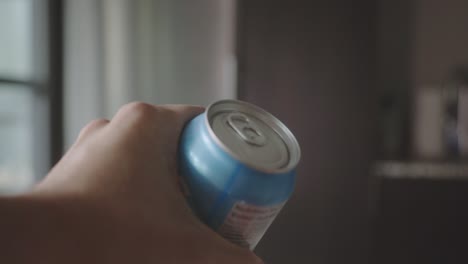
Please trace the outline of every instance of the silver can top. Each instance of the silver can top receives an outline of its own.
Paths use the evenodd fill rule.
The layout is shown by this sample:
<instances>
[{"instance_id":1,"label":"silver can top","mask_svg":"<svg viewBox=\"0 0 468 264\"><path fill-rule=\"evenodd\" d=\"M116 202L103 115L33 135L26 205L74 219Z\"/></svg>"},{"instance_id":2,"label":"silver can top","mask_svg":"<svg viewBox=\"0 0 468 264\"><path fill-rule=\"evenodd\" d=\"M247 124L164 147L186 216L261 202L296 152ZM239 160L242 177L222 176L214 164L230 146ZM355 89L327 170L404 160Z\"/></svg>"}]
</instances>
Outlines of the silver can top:
<instances>
[{"instance_id":1,"label":"silver can top","mask_svg":"<svg viewBox=\"0 0 468 264\"><path fill-rule=\"evenodd\" d=\"M288 128L275 117L261 108L245 102L234 100L223 100L214 103L207 108L207 121L215 139L219 145L236 159L244 164L257 170L269 173L278 173L290 171L296 167L300 158L300 150L298 142Z\"/></svg>"}]
</instances>

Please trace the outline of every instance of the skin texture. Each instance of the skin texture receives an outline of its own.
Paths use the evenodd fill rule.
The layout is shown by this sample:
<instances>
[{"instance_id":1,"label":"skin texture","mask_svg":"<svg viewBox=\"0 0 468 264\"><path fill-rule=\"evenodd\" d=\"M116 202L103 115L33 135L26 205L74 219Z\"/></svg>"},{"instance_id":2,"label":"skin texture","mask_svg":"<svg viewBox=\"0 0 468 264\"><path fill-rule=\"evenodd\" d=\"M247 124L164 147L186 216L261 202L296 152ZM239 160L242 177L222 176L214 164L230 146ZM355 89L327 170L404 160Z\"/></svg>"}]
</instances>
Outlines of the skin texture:
<instances>
[{"instance_id":1,"label":"skin texture","mask_svg":"<svg viewBox=\"0 0 468 264\"><path fill-rule=\"evenodd\" d=\"M112 120L96 120L84 127L75 143L56 166L51 171L31 192L20 196L0 199L0 257L3 263L17 263L21 264L40 263L54 264L59 263L114 263L165 263L204 263L240 264L263 263L251 251L238 247L223 239L204 225L192 214L181 193L177 181L177 161L176 156L179 135L185 123L204 109L200 107L177 105L154 106L142 103L132 103L122 107Z\"/></svg>"}]
</instances>

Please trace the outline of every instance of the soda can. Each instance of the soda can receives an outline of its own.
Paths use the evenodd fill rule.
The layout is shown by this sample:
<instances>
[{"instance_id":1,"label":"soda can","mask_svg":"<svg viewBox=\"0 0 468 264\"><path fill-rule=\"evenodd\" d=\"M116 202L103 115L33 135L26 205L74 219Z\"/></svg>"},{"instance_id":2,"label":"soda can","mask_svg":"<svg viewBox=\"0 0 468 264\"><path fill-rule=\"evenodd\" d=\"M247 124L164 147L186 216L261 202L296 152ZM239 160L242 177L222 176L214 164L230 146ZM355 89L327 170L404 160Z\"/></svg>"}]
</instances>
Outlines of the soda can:
<instances>
[{"instance_id":1,"label":"soda can","mask_svg":"<svg viewBox=\"0 0 468 264\"><path fill-rule=\"evenodd\" d=\"M206 224L226 239L236 244L253 250L293 192L297 165L300 159L300 150L298 142L288 128L275 117L261 108L245 102L234 100L223 100L214 103L207 108L205 112L192 119L185 127L180 139L179 156L179 165L182 187L187 199L195 214Z\"/></svg>"}]
</instances>

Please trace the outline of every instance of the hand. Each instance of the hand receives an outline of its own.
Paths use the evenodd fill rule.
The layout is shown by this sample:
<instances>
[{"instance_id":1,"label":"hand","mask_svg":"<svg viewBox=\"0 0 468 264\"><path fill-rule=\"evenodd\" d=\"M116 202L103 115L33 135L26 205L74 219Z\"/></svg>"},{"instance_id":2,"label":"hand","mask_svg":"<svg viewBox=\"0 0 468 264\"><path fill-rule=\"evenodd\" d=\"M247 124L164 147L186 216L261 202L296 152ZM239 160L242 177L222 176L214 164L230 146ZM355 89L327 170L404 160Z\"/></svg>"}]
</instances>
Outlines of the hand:
<instances>
[{"instance_id":1,"label":"hand","mask_svg":"<svg viewBox=\"0 0 468 264\"><path fill-rule=\"evenodd\" d=\"M63 212L68 216L59 221L64 232L68 232L75 249L64 249L67 254L67 263L140 263L208 263L237 264L262 263L251 251L238 247L225 240L204 225L192 214L181 193L177 181L177 161L176 157L179 135L185 123L191 118L203 111L200 107L176 105L154 106L142 103L131 103L121 108L112 120L95 120L83 128L77 140L68 152L49 174L35 189L30 197L54 202L56 210Z\"/></svg>"}]
</instances>

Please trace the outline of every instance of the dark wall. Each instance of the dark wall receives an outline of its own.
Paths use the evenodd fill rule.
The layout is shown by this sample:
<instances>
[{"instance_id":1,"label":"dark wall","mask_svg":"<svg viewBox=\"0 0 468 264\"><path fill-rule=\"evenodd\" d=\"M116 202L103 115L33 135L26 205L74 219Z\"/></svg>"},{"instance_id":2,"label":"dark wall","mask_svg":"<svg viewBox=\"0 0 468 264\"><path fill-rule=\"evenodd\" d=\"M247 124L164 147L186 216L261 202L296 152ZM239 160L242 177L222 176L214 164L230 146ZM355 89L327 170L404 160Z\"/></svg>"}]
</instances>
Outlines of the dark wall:
<instances>
[{"instance_id":1,"label":"dark wall","mask_svg":"<svg viewBox=\"0 0 468 264\"><path fill-rule=\"evenodd\" d=\"M317 0L312 1L240 0L239 5L239 36L238 40L239 70L239 92L240 98L262 106L280 118L296 135L301 145L303 158L298 170L297 190L255 251L268 263L368 263L370 229L369 194L370 184L369 167L376 151L376 105L375 88L376 64L375 1Z\"/></svg>"},{"instance_id":2,"label":"dark wall","mask_svg":"<svg viewBox=\"0 0 468 264\"><path fill-rule=\"evenodd\" d=\"M450 179L449 173L446 179L385 179L381 185L377 222L374 237L372 251L372 263L385 264L421 264L434 264L445 263L449 264L468 263L467 239L468 235L468 212L465 207L468 202L468 182L463 179Z\"/></svg>"}]
</instances>

